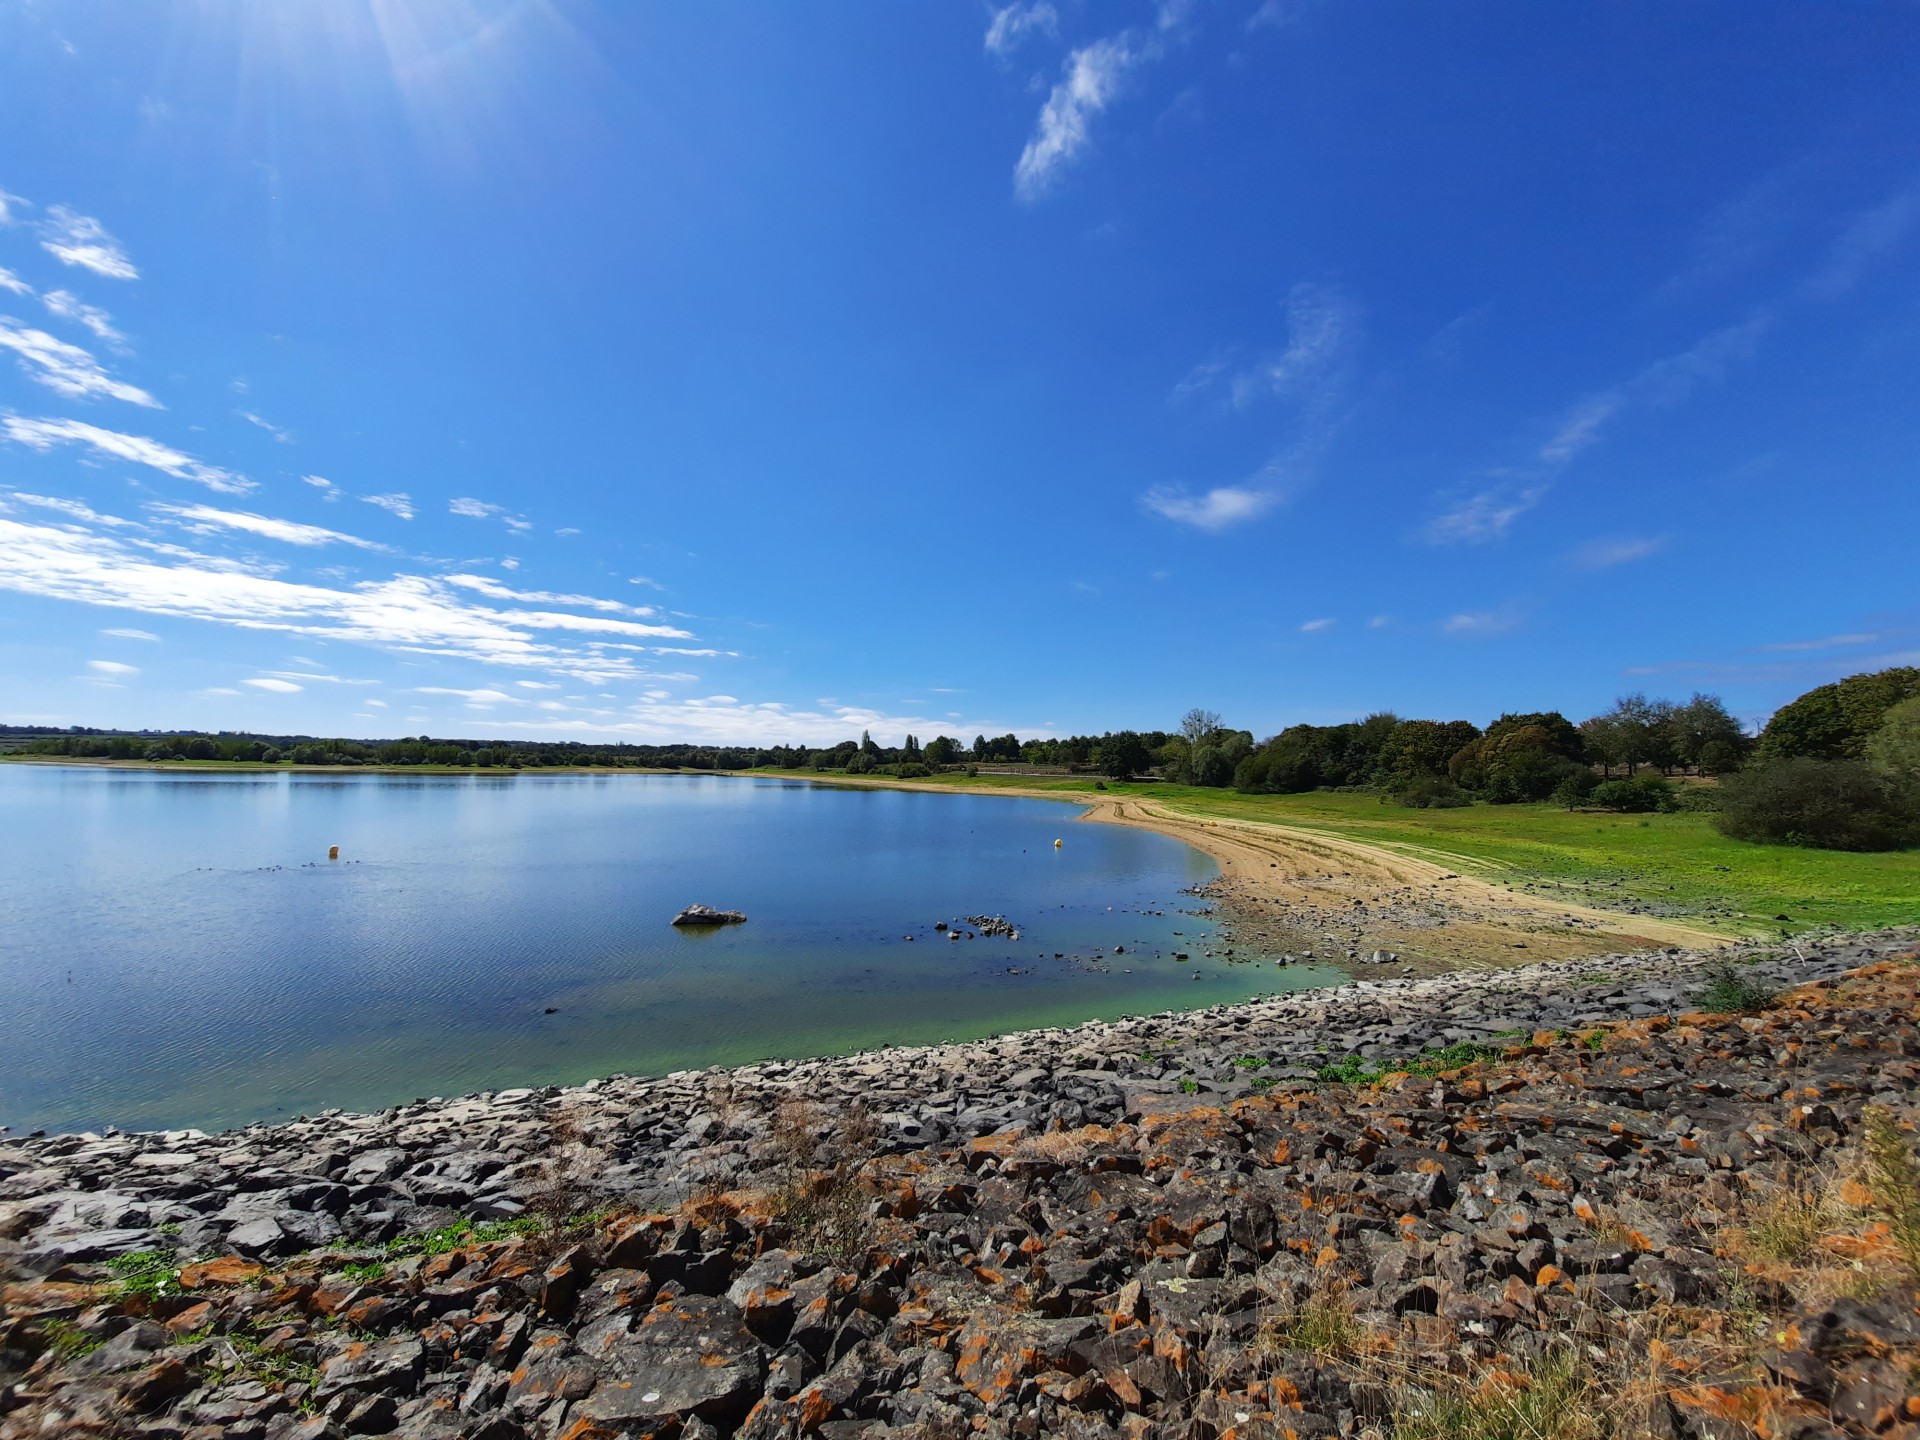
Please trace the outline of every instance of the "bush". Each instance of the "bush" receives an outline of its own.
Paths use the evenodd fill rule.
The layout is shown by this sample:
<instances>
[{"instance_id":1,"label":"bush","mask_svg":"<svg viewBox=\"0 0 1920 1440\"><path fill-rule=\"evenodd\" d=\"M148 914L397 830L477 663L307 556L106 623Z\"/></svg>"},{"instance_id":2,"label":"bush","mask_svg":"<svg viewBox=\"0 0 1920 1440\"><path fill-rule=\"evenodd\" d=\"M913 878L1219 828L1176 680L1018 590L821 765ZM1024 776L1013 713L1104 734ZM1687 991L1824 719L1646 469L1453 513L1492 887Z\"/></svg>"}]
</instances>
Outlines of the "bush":
<instances>
[{"instance_id":1,"label":"bush","mask_svg":"<svg viewBox=\"0 0 1920 1440\"><path fill-rule=\"evenodd\" d=\"M1700 1006L1705 1011L1724 1014L1757 1012L1772 1007L1778 1000L1777 991L1771 986L1742 974L1731 963L1720 963L1710 971L1708 981L1697 998Z\"/></svg>"},{"instance_id":2,"label":"bush","mask_svg":"<svg viewBox=\"0 0 1920 1440\"><path fill-rule=\"evenodd\" d=\"M1599 807L1627 813L1649 813L1673 808L1673 788L1669 781L1657 776L1645 776L1628 779L1612 779L1603 781L1593 787L1589 802Z\"/></svg>"},{"instance_id":3,"label":"bush","mask_svg":"<svg viewBox=\"0 0 1920 1440\"><path fill-rule=\"evenodd\" d=\"M1920 840L1920 812L1911 790L1877 775L1856 761L1795 758L1753 763L1721 784L1721 809L1714 823L1723 835L1749 842L1853 851L1882 851L1902 848Z\"/></svg>"},{"instance_id":4,"label":"bush","mask_svg":"<svg viewBox=\"0 0 1920 1440\"><path fill-rule=\"evenodd\" d=\"M904 762L893 767L893 772L898 778L907 779L927 778L933 773L927 765L916 762Z\"/></svg>"},{"instance_id":5,"label":"bush","mask_svg":"<svg viewBox=\"0 0 1920 1440\"><path fill-rule=\"evenodd\" d=\"M1471 804L1470 797L1450 780L1443 777L1423 775L1402 782L1388 792L1389 797L1404 806L1415 808L1458 808Z\"/></svg>"},{"instance_id":6,"label":"bush","mask_svg":"<svg viewBox=\"0 0 1920 1440\"><path fill-rule=\"evenodd\" d=\"M1721 794L1717 788L1701 785L1687 785L1677 788L1673 798L1673 809L1686 813L1717 813L1722 807Z\"/></svg>"}]
</instances>

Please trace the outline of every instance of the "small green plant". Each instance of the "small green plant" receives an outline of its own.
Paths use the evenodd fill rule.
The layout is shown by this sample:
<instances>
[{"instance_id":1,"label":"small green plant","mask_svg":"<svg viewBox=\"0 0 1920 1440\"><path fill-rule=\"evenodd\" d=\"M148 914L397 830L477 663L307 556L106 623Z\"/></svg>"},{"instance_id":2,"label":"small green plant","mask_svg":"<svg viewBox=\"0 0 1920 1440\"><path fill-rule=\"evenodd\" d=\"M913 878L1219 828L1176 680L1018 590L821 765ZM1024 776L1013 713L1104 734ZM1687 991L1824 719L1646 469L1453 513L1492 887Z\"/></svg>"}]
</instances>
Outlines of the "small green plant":
<instances>
[{"instance_id":1,"label":"small green plant","mask_svg":"<svg viewBox=\"0 0 1920 1440\"><path fill-rule=\"evenodd\" d=\"M1179 1088L1181 1092L1189 1095L1198 1093L1200 1087L1197 1082L1189 1078L1182 1078L1179 1083Z\"/></svg>"},{"instance_id":2,"label":"small green plant","mask_svg":"<svg viewBox=\"0 0 1920 1440\"><path fill-rule=\"evenodd\" d=\"M1252 1056L1245 1056L1234 1059L1232 1063L1237 1068L1248 1070L1258 1070L1267 1068L1270 1062L1264 1058Z\"/></svg>"},{"instance_id":3,"label":"small green plant","mask_svg":"<svg viewBox=\"0 0 1920 1440\"><path fill-rule=\"evenodd\" d=\"M1778 994L1774 988L1749 976L1741 974L1732 964L1723 962L1710 969L1707 982L1697 998L1700 1006L1705 1011L1725 1014L1758 1012L1771 1007L1777 1002Z\"/></svg>"},{"instance_id":4,"label":"small green plant","mask_svg":"<svg viewBox=\"0 0 1920 1440\"><path fill-rule=\"evenodd\" d=\"M1573 1357L1563 1352L1550 1356L1534 1365L1519 1384L1506 1377L1491 1378L1475 1387L1413 1392L1398 1403L1392 1432L1396 1440L1550 1440L1583 1440L1609 1433L1610 1427L1597 1385Z\"/></svg>"},{"instance_id":5,"label":"small green plant","mask_svg":"<svg viewBox=\"0 0 1920 1440\"><path fill-rule=\"evenodd\" d=\"M1351 1309L1336 1298L1312 1296L1270 1322L1264 1336L1275 1348L1308 1352L1324 1360L1344 1358L1358 1352L1364 1334Z\"/></svg>"},{"instance_id":6,"label":"small green plant","mask_svg":"<svg viewBox=\"0 0 1920 1440\"><path fill-rule=\"evenodd\" d=\"M1355 1085L1375 1083L1381 1076L1382 1072L1357 1055L1350 1055L1338 1061L1316 1068L1316 1079L1322 1083L1335 1083Z\"/></svg>"},{"instance_id":7,"label":"small green plant","mask_svg":"<svg viewBox=\"0 0 1920 1440\"><path fill-rule=\"evenodd\" d=\"M1594 1029L1581 1038L1580 1043L1583 1048L1596 1051L1604 1048L1608 1033L1603 1029Z\"/></svg>"},{"instance_id":8,"label":"small green plant","mask_svg":"<svg viewBox=\"0 0 1920 1440\"><path fill-rule=\"evenodd\" d=\"M464 1246L493 1243L522 1236L538 1235L545 1229L539 1220L531 1217L518 1217L513 1219L476 1224L463 1218L436 1230L417 1235L399 1237L387 1243L386 1252L390 1260L416 1255L427 1258L451 1252Z\"/></svg>"},{"instance_id":9,"label":"small green plant","mask_svg":"<svg viewBox=\"0 0 1920 1440\"><path fill-rule=\"evenodd\" d=\"M114 1276L119 1294L124 1297L140 1297L150 1300L160 1298L177 1289L179 1269L172 1254L166 1251L151 1250L130 1253L110 1258L105 1266Z\"/></svg>"},{"instance_id":10,"label":"small green plant","mask_svg":"<svg viewBox=\"0 0 1920 1440\"><path fill-rule=\"evenodd\" d=\"M1865 1125L1864 1147L1868 1158L1869 1185L1876 1207L1886 1216L1893 1239L1910 1269L1920 1272L1920 1169L1909 1143L1890 1112L1879 1106L1869 1106L1862 1112Z\"/></svg>"},{"instance_id":11,"label":"small green plant","mask_svg":"<svg viewBox=\"0 0 1920 1440\"><path fill-rule=\"evenodd\" d=\"M349 1263L342 1267L341 1273L348 1279L356 1283L367 1283L380 1279L385 1272L385 1262L378 1260Z\"/></svg>"},{"instance_id":12,"label":"small green plant","mask_svg":"<svg viewBox=\"0 0 1920 1440\"><path fill-rule=\"evenodd\" d=\"M50 1319L40 1323L39 1332L47 1347L62 1363L70 1362L92 1352L104 1342L82 1330L70 1321L62 1319Z\"/></svg>"},{"instance_id":13,"label":"small green plant","mask_svg":"<svg viewBox=\"0 0 1920 1440\"><path fill-rule=\"evenodd\" d=\"M1249 1088L1256 1092L1264 1092L1272 1089L1279 1082L1271 1077L1259 1077L1249 1081Z\"/></svg>"}]
</instances>

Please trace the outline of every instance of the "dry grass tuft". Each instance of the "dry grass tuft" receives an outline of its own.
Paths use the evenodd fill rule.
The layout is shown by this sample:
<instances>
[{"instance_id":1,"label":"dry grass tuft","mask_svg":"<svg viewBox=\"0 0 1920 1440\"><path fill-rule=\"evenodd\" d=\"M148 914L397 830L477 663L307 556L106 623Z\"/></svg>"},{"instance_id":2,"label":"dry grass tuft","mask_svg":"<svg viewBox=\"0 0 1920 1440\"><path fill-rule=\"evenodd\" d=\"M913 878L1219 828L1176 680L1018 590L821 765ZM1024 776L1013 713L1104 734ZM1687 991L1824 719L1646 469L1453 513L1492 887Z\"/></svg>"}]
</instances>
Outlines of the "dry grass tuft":
<instances>
[{"instance_id":1,"label":"dry grass tuft","mask_svg":"<svg viewBox=\"0 0 1920 1440\"><path fill-rule=\"evenodd\" d=\"M1874 1207L1886 1218L1892 1239L1909 1269L1920 1274L1920 1169L1908 1140L1891 1113L1881 1106L1868 1106L1864 1112L1865 1179Z\"/></svg>"},{"instance_id":2,"label":"dry grass tuft","mask_svg":"<svg viewBox=\"0 0 1920 1440\"><path fill-rule=\"evenodd\" d=\"M1570 1350L1560 1349L1535 1365L1525 1375L1504 1368L1485 1371L1468 1383L1456 1383L1437 1389L1406 1387L1396 1399L1392 1432L1395 1440L1590 1440L1621 1434L1608 1399L1592 1373Z\"/></svg>"}]
</instances>

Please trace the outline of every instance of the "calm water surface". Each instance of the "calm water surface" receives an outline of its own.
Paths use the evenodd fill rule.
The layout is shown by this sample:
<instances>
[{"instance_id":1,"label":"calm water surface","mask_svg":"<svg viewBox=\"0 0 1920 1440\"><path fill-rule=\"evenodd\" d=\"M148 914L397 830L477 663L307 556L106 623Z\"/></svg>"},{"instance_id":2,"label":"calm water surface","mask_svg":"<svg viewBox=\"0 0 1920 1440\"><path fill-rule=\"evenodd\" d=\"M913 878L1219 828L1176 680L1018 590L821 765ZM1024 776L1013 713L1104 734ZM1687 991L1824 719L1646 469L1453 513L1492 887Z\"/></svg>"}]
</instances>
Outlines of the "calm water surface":
<instances>
[{"instance_id":1,"label":"calm water surface","mask_svg":"<svg viewBox=\"0 0 1920 1440\"><path fill-rule=\"evenodd\" d=\"M1202 1004L1340 978L1308 967L1230 966L1199 958L1212 926L1181 891L1216 874L1212 860L1169 836L1075 821L1076 808L1049 801L832 788L778 780L681 776L215 774L6 765L0 781L0 1125L48 1128L222 1126L333 1107L368 1108L421 1096L914 1043ZM934 921L1003 913L1022 929L1020 941L945 941ZM675 931L669 919L692 901L746 911L749 923L716 932Z\"/></svg>"}]
</instances>

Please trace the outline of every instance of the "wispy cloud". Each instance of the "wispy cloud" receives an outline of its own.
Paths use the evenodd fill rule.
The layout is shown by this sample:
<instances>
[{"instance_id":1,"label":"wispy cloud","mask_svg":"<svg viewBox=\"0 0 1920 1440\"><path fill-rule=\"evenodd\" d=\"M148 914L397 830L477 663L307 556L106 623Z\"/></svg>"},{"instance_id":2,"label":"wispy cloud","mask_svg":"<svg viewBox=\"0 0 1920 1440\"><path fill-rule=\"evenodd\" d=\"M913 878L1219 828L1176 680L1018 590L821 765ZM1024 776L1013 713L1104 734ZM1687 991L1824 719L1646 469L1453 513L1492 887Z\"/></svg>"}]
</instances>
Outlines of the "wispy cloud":
<instances>
[{"instance_id":1,"label":"wispy cloud","mask_svg":"<svg viewBox=\"0 0 1920 1440\"><path fill-rule=\"evenodd\" d=\"M317 526L246 512L235 512L204 505L180 505L154 502L149 509L173 518L194 533L206 534L218 529L241 531L297 546L312 547L340 544L368 550L380 550L386 547L351 535Z\"/></svg>"},{"instance_id":2,"label":"wispy cloud","mask_svg":"<svg viewBox=\"0 0 1920 1440\"><path fill-rule=\"evenodd\" d=\"M1545 483L1520 488L1496 487L1460 499L1428 523L1422 534L1428 544L1441 545L1485 543L1503 538L1517 519L1538 504L1550 488Z\"/></svg>"},{"instance_id":3,"label":"wispy cloud","mask_svg":"<svg viewBox=\"0 0 1920 1440\"><path fill-rule=\"evenodd\" d=\"M18 222L13 212L14 207L31 208L29 203L22 197L0 189L0 227L6 227Z\"/></svg>"},{"instance_id":4,"label":"wispy cloud","mask_svg":"<svg viewBox=\"0 0 1920 1440\"><path fill-rule=\"evenodd\" d=\"M1060 172L1086 149L1091 139L1091 121L1119 95L1127 75L1147 57L1124 33L1073 50L1065 62L1063 77L1053 88L1038 117L1036 128L1015 165L1014 182L1016 197L1029 203L1043 197L1057 182Z\"/></svg>"},{"instance_id":5,"label":"wispy cloud","mask_svg":"<svg viewBox=\"0 0 1920 1440\"><path fill-rule=\"evenodd\" d=\"M1267 395L1294 399L1317 411L1331 404L1344 380L1344 374L1355 347L1360 320L1358 307L1338 289L1311 281L1294 284L1287 299L1288 339L1285 349L1233 378L1230 389L1234 405L1242 406Z\"/></svg>"},{"instance_id":6,"label":"wispy cloud","mask_svg":"<svg viewBox=\"0 0 1920 1440\"><path fill-rule=\"evenodd\" d=\"M108 535L0 517L0 589L151 614L376 646L398 652L463 658L503 667L568 675L593 683L653 677L633 657L609 651L610 642L690 640L690 632L663 624L478 604L431 577L404 574L349 586L294 582L204 555L177 549L166 564L148 551Z\"/></svg>"},{"instance_id":7,"label":"wispy cloud","mask_svg":"<svg viewBox=\"0 0 1920 1440\"><path fill-rule=\"evenodd\" d=\"M1304 622L1298 627L1300 632L1304 634L1310 634L1322 632L1334 627L1337 622L1334 618L1328 617L1314 619Z\"/></svg>"},{"instance_id":8,"label":"wispy cloud","mask_svg":"<svg viewBox=\"0 0 1920 1440\"><path fill-rule=\"evenodd\" d=\"M73 420L6 417L0 426L7 439L42 452L62 443L82 443L100 455L142 465L180 479L200 484L219 493L244 494L255 488L254 481L219 467L207 465L152 439L112 431Z\"/></svg>"},{"instance_id":9,"label":"wispy cloud","mask_svg":"<svg viewBox=\"0 0 1920 1440\"><path fill-rule=\"evenodd\" d=\"M294 437L291 432L277 425L254 412L245 410L237 410L233 412L240 418L270 434L277 443L290 444L294 442Z\"/></svg>"},{"instance_id":10,"label":"wispy cloud","mask_svg":"<svg viewBox=\"0 0 1920 1440\"><path fill-rule=\"evenodd\" d=\"M1286 301L1287 341L1283 349L1231 374L1228 362L1219 356L1194 369L1173 391L1177 401L1223 386L1231 405L1242 409L1258 398L1280 399L1292 407L1292 435L1259 472L1246 480L1213 488L1197 497L1178 486L1158 486L1146 493L1142 503L1149 513L1214 532L1251 520L1288 501L1312 480L1319 461L1343 421L1342 408L1349 391L1363 326L1360 305L1335 287L1303 281L1290 288Z\"/></svg>"},{"instance_id":11,"label":"wispy cloud","mask_svg":"<svg viewBox=\"0 0 1920 1440\"><path fill-rule=\"evenodd\" d=\"M267 672L270 676L286 680L342 685L355 687L377 685L379 681L371 679L344 677L336 675L311 671L289 671L278 670Z\"/></svg>"},{"instance_id":12,"label":"wispy cloud","mask_svg":"<svg viewBox=\"0 0 1920 1440\"><path fill-rule=\"evenodd\" d=\"M87 662L89 668L99 673L114 676L125 676L139 673L139 667L121 662L95 659Z\"/></svg>"},{"instance_id":13,"label":"wispy cloud","mask_svg":"<svg viewBox=\"0 0 1920 1440\"><path fill-rule=\"evenodd\" d=\"M1590 571L1604 570L1650 557L1664 549L1670 541L1667 536L1597 538L1574 549L1569 555L1569 561L1577 568Z\"/></svg>"},{"instance_id":14,"label":"wispy cloud","mask_svg":"<svg viewBox=\"0 0 1920 1440\"><path fill-rule=\"evenodd\" d=\"M532 530L531 522L508 512L505 507L469 497L460 497L449 502L449 512L453 515L477 519L497 518L510 528L521 531Z\"/></svg>"},{"instance_id":15,"label":"wispy cloud","mask_svg":"<svg viewBox=\"0 0 1920 1440\"><path fill-rule=\"evenodd\" d=\"M364 496L360 497L363 502L383 508L403 520L413 520L416 513L409 495L403 491L384 494Z\"/></svg>"},{"instance_id":16,"label":"wispy cloud","mask_svg":"<svg viewBox=\"0 0 1920 1440\"><path fill-rule=\"evenodd\" d=\"M337 502L341 495L339 488L328 478L313 473L299 477L304 483L320 491L323 499L329 502Z\"/></svg>"},{"instance_id":17,"label":"wispy cloud","mask_svg":"<svg viewBox=\"0 0 1920 1440\"><path fill-rule=\"evenodd\" d=\"M1031 34L1051 35L1057 32L1058 15L1053 6L1043 0L1032 0L1032 3L1013 3L992 12L989 26L984 39L984 50L997 57L1007 57Z\"/></svg>"},{"instance_id":18,"label":"wispy cloud","mask_svg":"<svg viewBox=\"0 0 1920 1440\"><path fill-rule=\"evenodd\" d=\"M160 643L160 636L145 630L126 627L101 629L98 633L104 636L147 642Z\"/></svg>"},{"instance_id":19,"label":"wispy cloud","mask_svg":"<svg viewBox=\"0 0 1920 1440\"><path fill-rule=\"evenodd\" d=\"M96 220L60 205L49 207L48 216L39 229L42 248L64 263L87 269L106 278L129 280L138 278L138 272L117 240Z\"/></svg>"},{"instance_id":20,"label":"wispy cloud","mask_svg":"<svg viewBox=\"0 0 1920 1440\"><path fill-rule=\"evenodd\" d=\"M1818 271L1808 281L1804 290L1809 298L1822 301L1838 299L1853 288L1870 265L1894 252L1911 235L1920 219L1920 186L1910 185L1899 190L1880 205L1854 217L1831 244Z\"/></svg>"},{"instance_id":21,"label":"wispy cloud","mask_svg":"<svg viewBox=\"0 0 1920 1440\"><path fill-rule=\"evenodd\" d=\"M33 287L10 270L0 266L0 289L19 295L33 295Z\"/></svg>"},{"instance_id":22,"label":"wispy cloud","mask_svg":"<svg viewBox=\"0 0 1920 1440\"><path fill-rule=\"evenodd\" d=\"M620 602L586 595L516 590L488 577L466 574L456 574L442 577L446 583L477 592L490 598L526 603L566 605L593 609L605 612L648 617L656 612L650 607L633 607Z\"/></svg>"},{"instance_id":23,"label":"wispy cloud","mask_svg":"<svg viewBox=\"0 0 1920 1440\"><path fill-rule=\"evenodd\" d=\"M56 511L70 516L76 520L113 527L130 527L137 523L122 518L98 513L84 503L67 497L53 497L21 492L9 492L14 499L26 504Z\"/></svg>"},{"instance_id":24,"label":"wispy cloud","mask_svg":"<svg viewBox=\"0 0 1920 1440\"><path fill-rule=\"evenodd\" d=\"M9 317L0 317L0 347L13 351L30 377L56 392L76 399L111 398L151 408L162 408L159 401L143 389L110 376L86 349L63 341L43 330L27 327Z\"/></svg>"},{"instance_id":25,"label":"wispy cloud","mask_svg":"<svg viewBox=\"0 0 1920 1440\"><path fill-rule=\"evenodd\" d=\"M1215 533L1256 518L1278 504L1279 496L1273 491L1237 486L1216 487L1197 496L1175 487L1160 486L1148 491L1141 503L1147 511L1172 521Z\"/></svg>"},{"instance_id":26,"label":"wispy cloud","mask_svg":"<svg viewBox=\"0 0 1920 1440\"><path fill-rule=\"evenodd\" d=\"M643 576L630 577L628 583L652 588L657 591L664 591L666 587L659 582L649 577Z\"/></svg>"},{"instance_id":27,"label":"wispy cloud","mask_svg":"<svg viewBox=\"0 0 1920 1440\"><path fill-rule=\"evenodd\" d=\"M65 289L46 292L40 299L49 312L82 326L104 343L117 346L124 343L125 337L113 324L110 314L102 308L89 304Z\"/></svg>"},{"instance_id":28,"label":"wispy cloud","mask_svg":"<svg viewBox=\"0 0 1920 1440\"><path fill-rule=\"evenodd\" d=\"M1885 635L1875 632L1837 634L1813 639L1764 644L1756 648L1762 651L1771 652L1797 652L1847 648L1878 643L1885 639Z\"/></svg>"},{"instance_id":29,"label":"wispy cloud","mask_svg":"<svg viewBox=\"0 0 1920 1440\"><path fill-rule=\"evenodd\" d=\"M520 705L528 702L496 689L487 688L465 689L446 687L417 687L415 693L430 695L462 698L468 705L477 708L488 708L500 704Z\"/></svg>"},{"instance_id":30,"label":"wispy cloud","mask_svg":"<svg viewBox=\"0 0 1920 1440\"><path fill-rule=\"evenodd\" d=\"M1458 612L1446 618L1440 625L1445 634L1461 636L1490 636L1506 633L1516 628L1519 623L1519 615L1510 608L1498 610L1466 612Z\"/></svg>"},{"instance_id":31,"label":"wispy cloud","mask_svg":"<svg viewBox=\"0 0 1920 1440\"><path fill-rule=\"evenodd\" d=\"M287 694L302 693L304 686L285 679L270 676L245 679L242 683L259 690L276 694Z\"/></svg>"}]
</instances>

